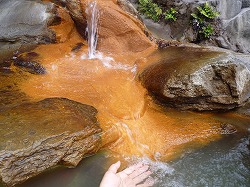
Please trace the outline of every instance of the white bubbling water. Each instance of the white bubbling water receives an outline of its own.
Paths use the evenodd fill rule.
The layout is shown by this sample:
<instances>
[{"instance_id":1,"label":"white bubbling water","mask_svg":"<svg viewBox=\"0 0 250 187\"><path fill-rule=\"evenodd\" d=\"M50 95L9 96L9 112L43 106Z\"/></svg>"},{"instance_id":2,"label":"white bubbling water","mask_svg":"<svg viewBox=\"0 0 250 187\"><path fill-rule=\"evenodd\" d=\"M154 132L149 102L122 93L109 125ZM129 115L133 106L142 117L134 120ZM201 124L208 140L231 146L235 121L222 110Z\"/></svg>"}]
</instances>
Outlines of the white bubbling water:
<instances>
[{"instance_id":1,"label":"white bubbling water","mask_svg":"<svg viewBox=\"0 0 250 187\"><path fill-rule=\"evenodd\" d=\"M87 19L87 24L88 42L88 58L91 59L95 58L96 49L97 45L98 37L98 28L99 12L98 10L96 1L91 1L93 2L88 3L88 5L86 9Z\"/></svg>"},{"instance_id":2,"label":"white bubbling water","mask_svg":"<svg viewBox=\"0 0 250 187\"><path fill-rule=\"evenodd\" d=\"M123 70L128 71L126 70L130 71L135 74L137 70L137 66L136 64L132 66L126 65L115 61L114 58L107 56L104 55L100 52L96 51L94 55L93 55L91 59L97 59L101 61L103 66L106 68L111 69ZM88 54L88 57L86 54L82 54L81 56L81 60L83 60L90 59Z\"/></svg>"}]
</instances>

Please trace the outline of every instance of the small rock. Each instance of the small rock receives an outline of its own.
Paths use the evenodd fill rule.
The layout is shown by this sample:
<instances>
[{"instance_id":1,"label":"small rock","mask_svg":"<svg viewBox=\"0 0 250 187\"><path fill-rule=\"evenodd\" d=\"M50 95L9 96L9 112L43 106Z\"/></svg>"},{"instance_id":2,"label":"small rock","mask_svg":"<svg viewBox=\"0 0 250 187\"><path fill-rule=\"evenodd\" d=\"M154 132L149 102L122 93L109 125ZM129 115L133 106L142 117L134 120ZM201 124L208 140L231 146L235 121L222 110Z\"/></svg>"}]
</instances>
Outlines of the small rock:
<instances>
[{"instance_id":1,"label":"small rock","mask_svg":"<svg viewBox=\"0 0 250 187\"><path fill-rule=\"evenodd\" d=\"M234 126L230 124L224 123L225 124L221 124L221 134L232 134L237 132L237 130Z\"/></svg>"},{"instance_id":2,"label":"small rock","mask_svg":"<svg viewBox=\"0 0 250 187\"><path fill-rule=\"evenodd\" d=\"M72 48L71 52L76 52L80 50L84 45L81 41L80 43L78 43Z\"/></svg>"},{"instance_id":3,"label":"small rock","mask_svg":"<svg viewBox=\"0 0 250 187\"><path fill-rule=\"evenodd\" d=\"M36 60L36 57L40 56L37 53L33 52L27 52L29 53L24 53L13 57L14 65L19 67L23 68L29 72L33 74L44 74L46 73L46 69L38 62L34 60Z\"/></svg>"}]
</instances>

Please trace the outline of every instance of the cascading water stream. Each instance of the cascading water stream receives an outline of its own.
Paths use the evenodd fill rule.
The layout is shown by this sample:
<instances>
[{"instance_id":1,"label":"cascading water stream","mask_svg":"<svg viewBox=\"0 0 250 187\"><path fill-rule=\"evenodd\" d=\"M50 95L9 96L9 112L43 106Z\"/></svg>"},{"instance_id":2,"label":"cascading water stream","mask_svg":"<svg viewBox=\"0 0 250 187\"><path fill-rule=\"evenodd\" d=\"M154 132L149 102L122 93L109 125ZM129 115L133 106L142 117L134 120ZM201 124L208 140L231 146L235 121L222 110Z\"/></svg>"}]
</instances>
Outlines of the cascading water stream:
<instances>
[{"instance_id":1,"label":"cascading water stream","mask_svg":"<svg viewBox=\"0 0 250 187\"><path fill-rule=\"evenodd\" d=\"M97 45L98 37L98 28L99 12L97 8L97 4L96 1L91 1L93 2L89 2L87 8L86 7L87 20L87 24L88 42L88 58L91 59L95 58L96 49Z\"/></svg>"}]
</instances>

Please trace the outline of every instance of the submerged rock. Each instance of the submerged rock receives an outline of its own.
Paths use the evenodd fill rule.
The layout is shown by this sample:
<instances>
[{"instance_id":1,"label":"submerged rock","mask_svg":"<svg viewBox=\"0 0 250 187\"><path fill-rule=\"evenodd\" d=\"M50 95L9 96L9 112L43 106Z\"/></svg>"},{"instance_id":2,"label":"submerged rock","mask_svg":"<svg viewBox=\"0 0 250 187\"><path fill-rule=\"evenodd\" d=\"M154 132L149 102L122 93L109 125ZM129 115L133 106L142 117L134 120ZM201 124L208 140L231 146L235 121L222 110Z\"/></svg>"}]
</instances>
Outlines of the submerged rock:
<instances>
[{"instance_id":1,"label":"submerged rock","mask_svg":"<svg viewBox=\"0 0 250 187\"><path fill-rule=\"evenodd\" d=\"M204 110L226 110L241 106L245 103L250 96L250 56L238 55L230 53L217 53L213 51L191 48L171 48L161 52L163 54L160 60L148 67L140 74L140 78L143 84L157 99L165 104L180 108L181 109Z\"/></svg>"},{"instance_id":2,"label":"submerged rock","mask_svg":"<svg viewBox=\"0 0 250 187\"><path fill-rule=\"evenodd\" d=\"M14 56L13 59L13 65L17 66L33 74L44 74L46 73L46 69L38 62L36 61L36 57L37 57L40 55L34 52L29 52L27 53L23 53L19 55Z\"/></svg>"},{"instance_id":3,"label":"submerged rock","mask_svg":"<svg viewBox=\"0 0 250 187\"><path fill-rule=\"evenodd\" d=\"M10 109L5 110L0 113L0 129L1 134L0 149L0 176L3 182L10 186L24 181L31 177L36 175L47 169L57 165L58 164L64 164L68 166L75 166L80 162L82 158L95 153L100 148L100 138L99 134L101 131L95 116L97 112L94 107L86 105L63 98L50 98L34 103L28 103L20 105Z\"/></svg>"}]
</instances>

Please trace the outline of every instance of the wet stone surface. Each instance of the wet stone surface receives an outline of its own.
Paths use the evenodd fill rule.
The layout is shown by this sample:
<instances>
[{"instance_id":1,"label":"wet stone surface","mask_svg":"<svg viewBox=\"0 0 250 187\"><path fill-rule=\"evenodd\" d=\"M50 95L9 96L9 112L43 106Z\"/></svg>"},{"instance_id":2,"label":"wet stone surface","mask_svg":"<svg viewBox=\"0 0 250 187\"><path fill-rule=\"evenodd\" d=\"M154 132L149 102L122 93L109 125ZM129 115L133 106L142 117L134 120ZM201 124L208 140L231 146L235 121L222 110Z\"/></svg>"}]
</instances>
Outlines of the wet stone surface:
<instances>
[{"instance_id":1,"label":"wet stone surface","mask_svg":"<svg viewBox=\"0 0 250 187\"><path fill-rule=\"evenodd\" d=\"M36 61L36 57L37 57L40 55L34 52L29 52L27 53L23 53L19 55L14 56L12 62L13 60L13 65L17 66L24 69L25 70L33 74L44 74L46 73L46 69L38 62L40 61Z\"/></svg>"},{"instance_id":2,"label":"wet stone surface","mask_svg":"<svg viewBox=\"0 0 250 187\"><path fill-rule=\"evenodd\" d=\"M50 98L34 103L25 103L5 110L0 112L0 175L4 183L11 185L22 182L33 176L38 174L45 170L58 164L63 164L69 166L75 166L81 161L83 157L94 154L100 148L100 135L101 129L98 124L95 116L97 111L94 107L76 102L63 98Z\"/></svg>"},{"instance_id":3,"label":"wet stone surface","mask_svg":"<svg viewBox=\"0 0 250 187\"><path fill-rule=\"evenodd\" d=\"M215 51L206 49L184 48L175 48L165 49L150 57L153 61L151 65L144 70L140 75L140 79L145 87L161 102L177 108L197 110L229 110L244 105L250 95L250 75L249 62L250 56L244 56L244 58L239 55L237 56L231 52L223 53L219 53ZM160 58L158 61L153 58L159 54Z\"/></svg>"}]
</instances>

